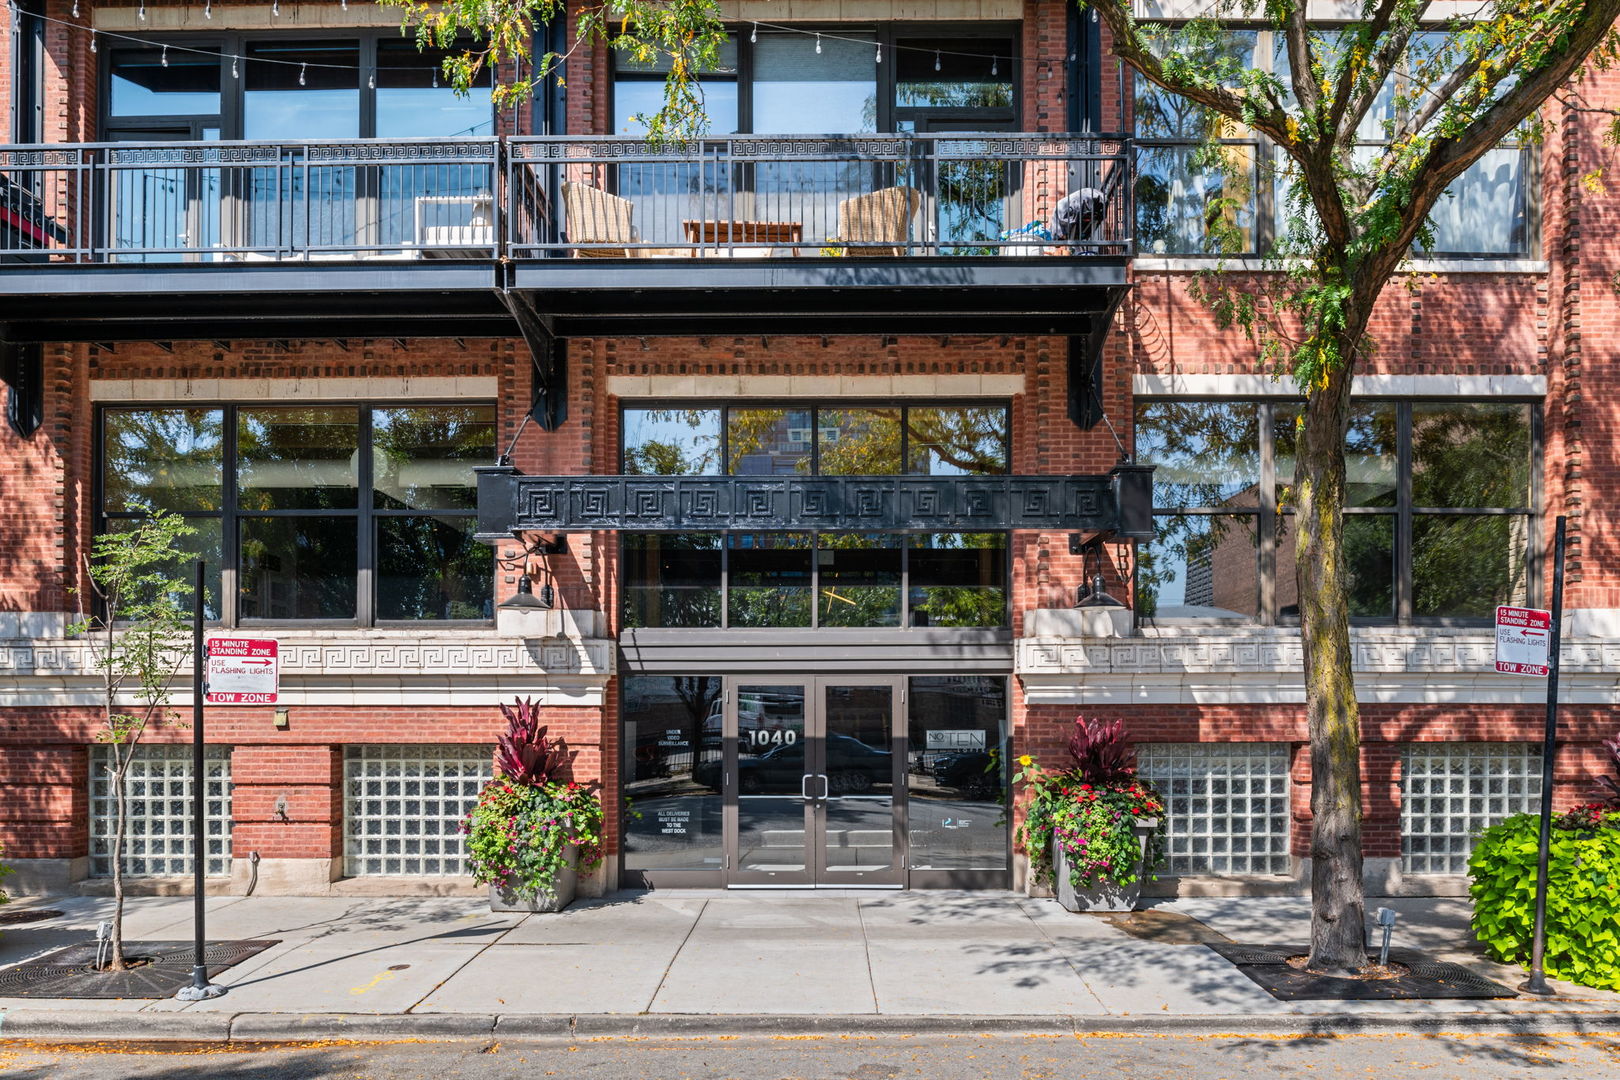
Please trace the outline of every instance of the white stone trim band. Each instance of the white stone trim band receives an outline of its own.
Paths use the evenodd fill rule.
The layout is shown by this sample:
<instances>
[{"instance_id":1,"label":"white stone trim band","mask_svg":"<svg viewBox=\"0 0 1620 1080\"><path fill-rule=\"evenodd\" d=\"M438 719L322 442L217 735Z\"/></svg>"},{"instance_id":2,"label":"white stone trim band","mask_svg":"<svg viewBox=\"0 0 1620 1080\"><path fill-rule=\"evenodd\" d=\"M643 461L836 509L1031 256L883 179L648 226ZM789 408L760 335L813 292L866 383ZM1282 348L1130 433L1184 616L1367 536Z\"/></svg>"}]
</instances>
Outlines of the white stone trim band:
<instances>
[{"instance_id":1,"label":"white stone trim band","mask_svg":"<svg viewBox=\"0 0 1620 1080\"><path fill-rule=\"evenodd\" d=\"M1547 394L1547 378L1542 375L1469 376L1465 375L1363 375L1353 377L1352 394L1363 397L1459 398L1543 397ZM1262 374L1135 374L1133 378L1133 394L1139 397L1301 397L1298 388L1290 378L1275 378Z\"/></svg>"},{"instance_id":2,"label":"white stone trim band","mask_svg":"<svg viewBox=\"0 0 1620 1080\"><path fill-rule=\"evenodd\" d=\"M92 402L151 402L192 401L203 403L314 401L359 401L496 399L499 381L493 376L453 377L313 377L282 379L95 379L89 383L89 395Z\"/></svg>"},{"instance_id":3,"label":"white stone trim band","mask_svg":"<svg viewBox=\"0 0 1620 1080\"><path fill-rule=\"evenodd\" d=\"M1025 380L1022 374L913 374L905 375L694 375L612 375L607 380L608 393L624 399L700 399L848 397L891 398L983 397L1004 398L1025 393Z\"/></svg>"}]
</instances>

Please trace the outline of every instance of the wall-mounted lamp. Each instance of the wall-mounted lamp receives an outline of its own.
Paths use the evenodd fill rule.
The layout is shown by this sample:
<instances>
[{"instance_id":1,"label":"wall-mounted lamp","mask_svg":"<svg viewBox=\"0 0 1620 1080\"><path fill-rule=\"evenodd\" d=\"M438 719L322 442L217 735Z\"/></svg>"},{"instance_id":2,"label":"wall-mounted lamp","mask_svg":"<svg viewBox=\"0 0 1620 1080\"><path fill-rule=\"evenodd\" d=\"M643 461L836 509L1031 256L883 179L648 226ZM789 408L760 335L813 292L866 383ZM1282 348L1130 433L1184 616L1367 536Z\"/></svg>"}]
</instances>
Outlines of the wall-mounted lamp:
<instances>
[{"instance_id":1,"label":"wall-mounted lamp","mask_svg":"<svg viewBox=\"0 0 1620 1080\"><path fill-rule=\"evenodd\" d=\"M1084 540L1077 534L1070 537L1070 551L1082 555L1082 575L1085 579L1077 589L1075 608L1125 608L1124 604L1106 591L1104 584L1104 569L1103 536L1099 535ZM1087 577L1087 564L1094 555L1096 561L1094 573Z\"/></svg>"},{"instance_id":2,"label":"wall-mounted lamp","mask_svg":"<svg viewBox=\"0 0 1620 1080\"><path fill-rule=\"evenodd\" d=\"M506 557L498 560L504 568L521 570L514 595L498 605L499 609L510 611L536 611L553 609L556 599L555 588L550 579L548 557L566 552L568 547L566 534L559 534L549 539L541 539L526 547L520 555ZM536 556L540 557L548 578L536 595L533 586L533 580L529 572L530 560Z\"/></svg>"},{"instance_id":3,"label":"wall-mounted lamp","mask_svg":"<svg viewBox=\"0 0 1620 1080\"><path fill-rule=\"evenodd\" d=\"M519 577L514 595L498 605L499 609L511 611L528 611L549 610L554 607L555 597L554 588L549 582L543 585L538 596L534 593L530 576L525 573Z\"/></svg>"}]
</instances>

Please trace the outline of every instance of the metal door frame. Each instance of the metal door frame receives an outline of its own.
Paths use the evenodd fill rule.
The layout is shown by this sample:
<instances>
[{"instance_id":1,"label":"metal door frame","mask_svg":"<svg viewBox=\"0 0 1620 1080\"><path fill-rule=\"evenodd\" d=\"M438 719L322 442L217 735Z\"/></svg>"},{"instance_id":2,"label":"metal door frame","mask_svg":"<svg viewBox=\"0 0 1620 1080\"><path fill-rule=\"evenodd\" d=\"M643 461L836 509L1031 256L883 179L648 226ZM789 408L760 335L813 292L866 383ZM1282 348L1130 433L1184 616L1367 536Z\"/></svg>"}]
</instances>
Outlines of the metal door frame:
<instances>
[{"instance_id":1,"label":"metal door frame","mask_svg":"<svg viewBox=\"0 0 1620 1080\"><path fill-rule=\"evenodd\" d=\"M907 728L905 702L906 678L898 675L730 675L725 677L723 730L723 816L724 884L726 888L859 888L894 889L906 887L906 750ZM740 762L739 688L744 687L800 687L804 692L805 772L801 781L805 828L804 867L798 871L746 871L741 868L740 833ZM827 806L831 788L826 773L826 689L846 686L861 687L884 686L891 690L890 718L892 857L890 866L872 871L827 871Z\"/></svg>"}]
</instances>

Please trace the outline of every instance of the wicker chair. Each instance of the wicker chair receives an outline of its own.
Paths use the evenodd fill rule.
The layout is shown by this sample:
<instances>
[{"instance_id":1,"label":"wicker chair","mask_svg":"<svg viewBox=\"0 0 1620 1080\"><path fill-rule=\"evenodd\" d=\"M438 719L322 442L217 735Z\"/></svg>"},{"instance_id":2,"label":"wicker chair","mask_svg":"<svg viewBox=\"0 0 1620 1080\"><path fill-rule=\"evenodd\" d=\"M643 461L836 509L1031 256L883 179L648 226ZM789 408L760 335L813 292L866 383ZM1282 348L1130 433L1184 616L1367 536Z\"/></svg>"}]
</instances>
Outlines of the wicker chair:
<instances>
[{"instance_id":1,"label":"wicker chair","mask_svg":"<svg viewBox=\"0 0 1620 1080\"><path fill-rule=\"evenodd\" d=\"M564 181L562 188L568 243L575 245L601 245L605 246L575 247L574 254L578 257L597 257L620 258L636 256L638 252L622 245L638 243L638 236L633 224L634 203L587 184Z\"/></svg>"},{"instance_id":2,"label":"wicker chair","mask_svg":"<svg viewBox=\"0 0 1620 1080\"><path fill-rule=\"evenodd\" d=\"M837 220L837 235L851 255L897 256L905 253L905 244L910 238L908 225L923 203L921 193L909 187L895 186L845 200L838 205Z\"/></svg>"}]
</instances>

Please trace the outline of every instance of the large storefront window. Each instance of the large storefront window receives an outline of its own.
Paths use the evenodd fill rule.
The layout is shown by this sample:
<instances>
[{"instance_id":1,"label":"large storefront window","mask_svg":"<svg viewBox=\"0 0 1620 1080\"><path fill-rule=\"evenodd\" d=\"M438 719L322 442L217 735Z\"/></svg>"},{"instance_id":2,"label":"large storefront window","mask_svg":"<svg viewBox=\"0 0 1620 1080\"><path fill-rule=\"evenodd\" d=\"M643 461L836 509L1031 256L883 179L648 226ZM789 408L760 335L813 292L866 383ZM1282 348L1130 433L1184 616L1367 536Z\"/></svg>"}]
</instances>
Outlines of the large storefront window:
<instances>
[{"instance_id":1,"label":"large storefront window","mask_svg":"<svg viewBox=\"0 0 1620 1080\"><path fill-rule=\"evenodd\" d=\"M721 676L629 676L622 680L624 831L624 866L627 871L719 870L723 862L722 725L722 677Z\"/></svg>"},{"instance_id":2,"label":"large storefront window","mask_svg":"<svg viewBox=\"0 0 1620 1080\"><path fill-rule=\"evenodd\" d=\"M1536 409L1523 402L1367 401L1354 403L1347 432L1345 548L1352 618L1364 621L1488 620L1497 604L1524 604L1531 593ZM1157 620L1291 621L1299 617L1294 551L1297 424L1301 408L1297 402L1143 400L1137 405L1136 442L1139 461L1159 466L1155 475L1155 538L1138 548L1138 614Z\"/></svg>"},{"instance_id":3,"label":"large storefront window","mask_svg":"<svg viewBox=\"0 0 1620 1080\"><path fill-rule=\"evenodd\" d=\"M918 870L1001 870L1007 868L1009 828L1005 797L1007 782L1005 745L1006 679L986 676L934 676L909 679L907 761L909 866Z\"/></svg>"},{"instance_id":4,"label":"large storefront window","mask_svg":"<svg viewBox=\"0 0 1620 1080\"><path fill-rule=\"evenodd\" d=\"M375 406L298 406L113 408L102 412L101 523L104 530L122 530L158 508L181 514L197 532L187 550L208 562L212 618L235 622L266 620L334 620L372 622L487 619L492 617L493 561L490 551L472 538L476 522L471 467L494 457L494 407L445 405Z\"/></svg>"},{"instance_id":5,"label":"large storefront window","mask_svg":"<svg viewBox=\"0 0 1620 1080\"><path fill-rule=\"evenodd\" d=\"M1007 624L1007 538L1005 534L763 533L626 534L623 538L623 616L626 627L999 627ZM993 475L1007 472L1010 454L1009 409L994 404L935 404L916 406L789 406L627 408L622 412L623 471L632 475Z\"/></svg>"}]
</instances>

